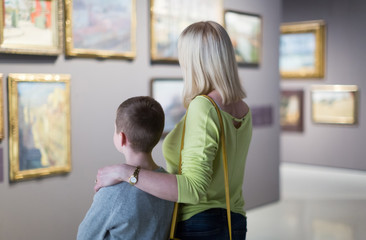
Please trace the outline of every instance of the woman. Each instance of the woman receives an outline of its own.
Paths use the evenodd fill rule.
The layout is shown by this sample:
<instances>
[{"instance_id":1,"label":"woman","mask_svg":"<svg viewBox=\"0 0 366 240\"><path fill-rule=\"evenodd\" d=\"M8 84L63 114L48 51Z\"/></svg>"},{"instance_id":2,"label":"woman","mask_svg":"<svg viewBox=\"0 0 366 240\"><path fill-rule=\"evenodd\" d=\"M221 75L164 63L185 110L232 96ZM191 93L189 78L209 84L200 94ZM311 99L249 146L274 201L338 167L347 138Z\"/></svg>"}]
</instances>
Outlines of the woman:
<instances>
[{"instance_id":1,"label":"woman","mask_svg":"<svg viewBox=\"0 0 366 240\"><path fill-rule=\"evenodd\" d=\"M177 176L184 119L181 120L165 139L163 145L163 153L167 163L167 169L172 174L167 174L144 170L140 170L136 187L157 197L168 200L181 202L180 206L176 236L181 239L228 239L228 230L226 216L225 188L224 183L222 158L220 140L220 126L216 110L209 100L199 95L205 94L209 96L218 104L223 118L227 152L233 239L245 239L246 233L246 221L242 188L246 158L252 134L251 114L248 106L242 99L246 97L239 80L234 51L229 36L223 27L213 21L195 23L187 27L180 36L178 43L179 62L183 73L184 81L183 101L187 111L184 145L182 152L182 174ZM135 171L135 167L124 164L102 168L98 172L95 191L102 187L115 184L121 181L128 181Z\"/></svg>"}]
</instances>

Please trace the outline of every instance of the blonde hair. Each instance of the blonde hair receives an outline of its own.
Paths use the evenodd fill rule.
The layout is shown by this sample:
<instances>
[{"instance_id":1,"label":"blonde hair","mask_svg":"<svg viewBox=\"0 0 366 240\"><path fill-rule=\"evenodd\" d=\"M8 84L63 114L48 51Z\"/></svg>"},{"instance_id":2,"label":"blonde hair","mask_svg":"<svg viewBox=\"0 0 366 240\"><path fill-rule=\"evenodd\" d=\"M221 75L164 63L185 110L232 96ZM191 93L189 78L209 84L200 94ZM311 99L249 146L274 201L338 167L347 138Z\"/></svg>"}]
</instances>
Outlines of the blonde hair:
<instances>
[{"instance_id":1,"label":"blonde hair","mask_svg":"<svg viewBox=\"0 0 366 240\"><path fill-rule=\"evenodd\" d=\"M247 97L241 85L238 74L237 64L233 47L230 38L224 28L216 22L208 21L204 22L199 22L192 24L185 29L181 34L178 41L178 47L179 61L182 71L184 80L183 101L186 108L193 98L201 94L207 94L214 90L218 91L222 98L223 104L232 103Z\"/></svg>"}]
</instances>

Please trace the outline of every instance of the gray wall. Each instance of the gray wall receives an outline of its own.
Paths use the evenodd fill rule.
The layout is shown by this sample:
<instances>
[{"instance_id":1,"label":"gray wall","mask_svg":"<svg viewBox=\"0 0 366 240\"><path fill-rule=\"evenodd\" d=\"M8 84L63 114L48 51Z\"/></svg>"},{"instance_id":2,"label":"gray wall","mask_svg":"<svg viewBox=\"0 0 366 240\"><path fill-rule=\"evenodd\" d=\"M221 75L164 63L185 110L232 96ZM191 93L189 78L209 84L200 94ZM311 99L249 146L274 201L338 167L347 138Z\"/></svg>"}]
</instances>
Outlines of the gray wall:
<instances>
[{"instance_id":1,"label":"gray wall","mask_svg":"<svg viewBox=\"0 0 366 240\"><path fill-rule=\"evenodd\" d=\"M94 181L97 169L105 165L118 163L124 159L114 148L112 141L113 125L115 110L121 101L136 95L149 95L149 80L154 77L182 77L178 65L150 65L149 56L149 8L148 1L137 1L137 56L133 61L84 59L80 58L67 59L62 55L56 58L48 57L5 55L0 56L0 71L5 77L10 73L62 73L71 74L71 78L72 172L65 176L54 176L37 180L31 180L12 184L8 184L8 136L3 140L0 147L3 148L4 168L4 182L0 182L0 239L19 240L17 239L57 240L74 239L79 225L92 201ZM244 0L226 0L224 8L259 14L263 17L263 59L260 68L240 68L239 73L248 93L247 102L252 106L273 105L274 121L272 125L254 129L253 139L248 158L244 188L244 193L248 209L278 200L279 196L279 177L278 173L279 157L279 124L278 120L279 98L278 49L278 29L281 18L281 0ZM165 166L161 151L161 142L154 152L154 157L161 165ZM7 119L7 107L5 103L5 119ZM3 81L4 89L6 89L6 81ZM8 97L5 90L4 100ZM6 121L5 129L8 134Z\"/></svg>"},{"instance_id":2,"label":"gray wall","mask_svg":"<svg viewBox=\"0 0 366 240\"><path fill-rule=\"evenodd\" d=\"M280 85L284 89L301 89L305 91L304 100L305 104L304 127L304 132L298 133L283 132L281 136L281 161L355 169L366 170L366 150L365 146L366 134L366 115L365 111L366 101L366 83L365 79L366 73L366 30L365 26L366 18L366 2L361 0L310 0L306 1L300 0L283 0L283 22L289 22L321 19L325 20L327 29L326 46L326 70L324 79L282 80ZM310 86L318 84L331 84L358 85L360 90L359 99L359 124L352 126L314 124L311 119Z\"/></svg>"}]
</instances>

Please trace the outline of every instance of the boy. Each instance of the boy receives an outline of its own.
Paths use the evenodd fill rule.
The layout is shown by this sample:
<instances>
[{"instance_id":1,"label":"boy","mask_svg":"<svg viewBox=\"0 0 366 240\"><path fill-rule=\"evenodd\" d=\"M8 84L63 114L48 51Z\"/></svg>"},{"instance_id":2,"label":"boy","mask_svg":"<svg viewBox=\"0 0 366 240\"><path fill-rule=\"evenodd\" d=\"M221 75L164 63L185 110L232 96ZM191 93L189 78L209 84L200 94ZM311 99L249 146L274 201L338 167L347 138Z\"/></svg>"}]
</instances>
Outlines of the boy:
<instances>
[{"instance_id":1,"label":"boy","mask_svg":"<svg viewBox=\"0 0 366 240\"><path fill-rule=\"evenodd\" d=\"M157 198L134 187L138 180L138 175L140 168L154 170L160 172L165 172L164 169L156 165L152 158L151 152L155 146L160 140L164 126L164 113L160 104L151 97L145 97L141 96L128 99L121 104L117 110L116 116L114 137L113 138L115 147L120 152L124 154L127 164L136 166L136 170L130 178L129 182L124 182L108 187L104 187L97 192L94 197L93 203L79 227L77 238L78 240L91 239L112 239L137 240L168 239L168 235L174 203Z\"/></svg>"}]
</instances>

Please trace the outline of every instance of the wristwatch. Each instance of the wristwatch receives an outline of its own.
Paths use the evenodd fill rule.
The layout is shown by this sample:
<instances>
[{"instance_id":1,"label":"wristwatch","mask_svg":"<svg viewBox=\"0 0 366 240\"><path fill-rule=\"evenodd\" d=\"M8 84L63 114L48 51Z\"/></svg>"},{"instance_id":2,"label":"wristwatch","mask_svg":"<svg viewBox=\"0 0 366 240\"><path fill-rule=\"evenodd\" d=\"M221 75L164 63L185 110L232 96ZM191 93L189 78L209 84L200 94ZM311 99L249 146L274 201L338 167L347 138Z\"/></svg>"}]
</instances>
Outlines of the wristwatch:
<instances>
[{"instance_id":1,"label":"wristwatch","mask_svg":"<svg viewBox=\"0 0 366 240\"><path fill-rule=\"evenodd\" d=\"M130 177L129 179L129 183L133 186L138 182L138 175L141 168L139 167L141 166L137 166L134 172Z\"/></svg>"}]
</instances>

